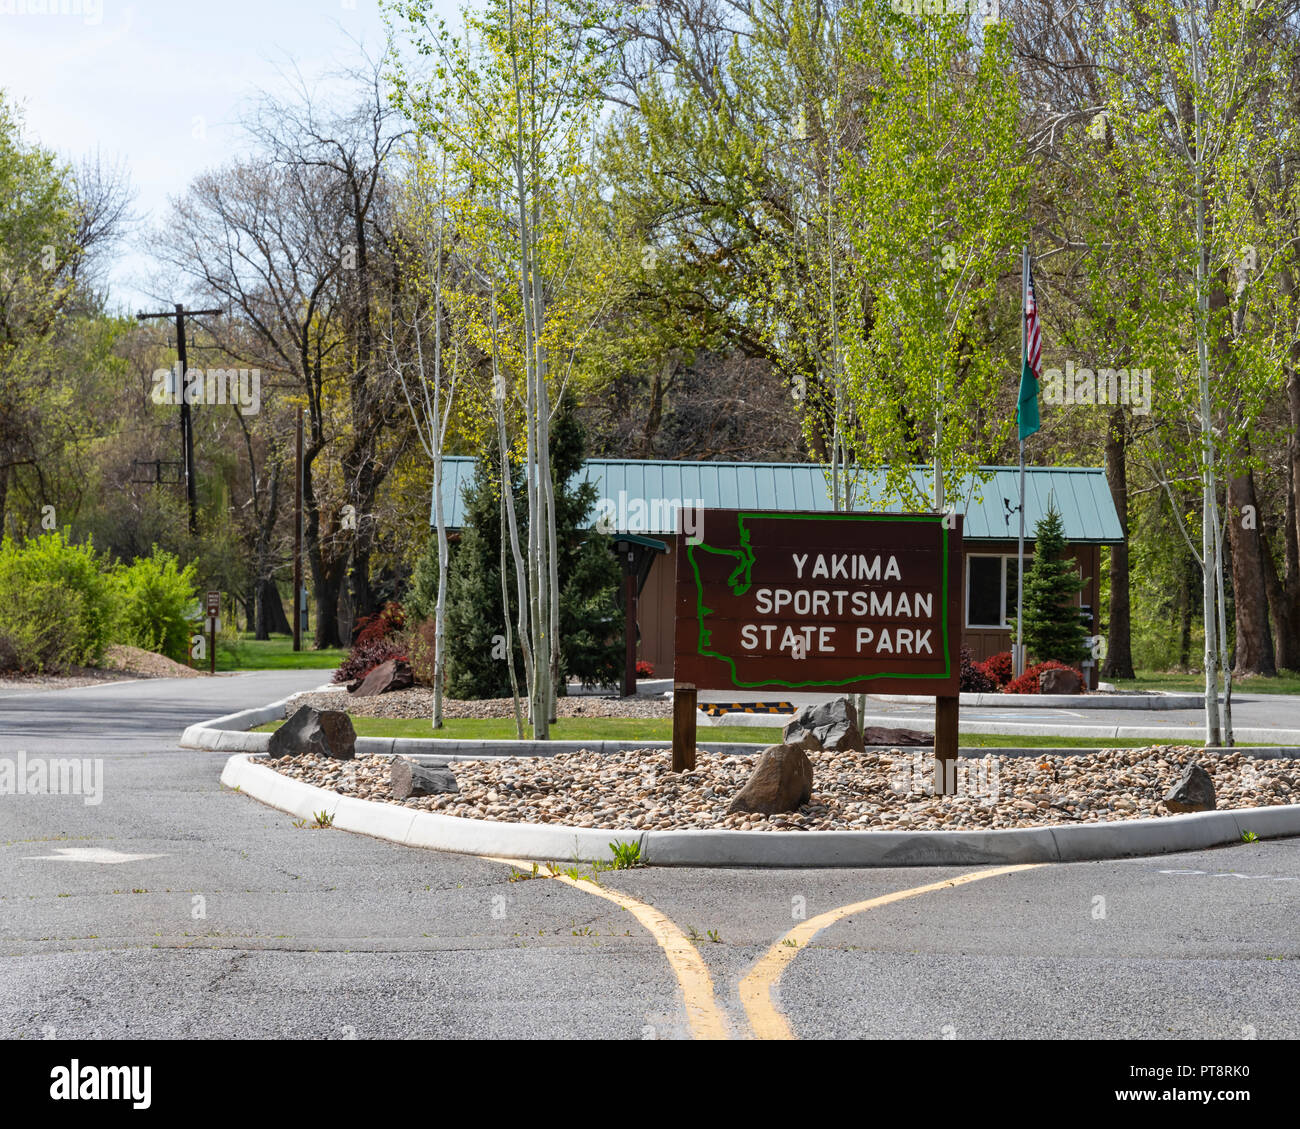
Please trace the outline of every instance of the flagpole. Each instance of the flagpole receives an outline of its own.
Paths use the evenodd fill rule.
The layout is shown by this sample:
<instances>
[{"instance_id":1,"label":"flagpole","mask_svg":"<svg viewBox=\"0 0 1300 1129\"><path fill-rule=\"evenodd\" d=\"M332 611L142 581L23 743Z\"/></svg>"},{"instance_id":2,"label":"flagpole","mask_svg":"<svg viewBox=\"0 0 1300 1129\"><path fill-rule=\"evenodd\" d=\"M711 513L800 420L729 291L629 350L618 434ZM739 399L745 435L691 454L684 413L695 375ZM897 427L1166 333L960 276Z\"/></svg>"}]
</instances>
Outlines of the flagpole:
<instances>
[{"instance_id":1,"label":"flagpole","mask_svg":"<svg viewBox=\"0 0 1300 1129\"><path fill-rule=\"evenodd\" d=\"M1013 664L1016 678L1024 674L1025 662L1023 642L1024 539L1025 535L1025 441L1019 438L1019 522L1016 623L1016 641ZM1028 253L1026 244L1022 250L1022 294L1021 311L1022 333L1022 372L1027 361L1026 312L1028 289ZM1020 408L1018 404L1017 415L1018 430Z\"/></svg>"}]
</instances>

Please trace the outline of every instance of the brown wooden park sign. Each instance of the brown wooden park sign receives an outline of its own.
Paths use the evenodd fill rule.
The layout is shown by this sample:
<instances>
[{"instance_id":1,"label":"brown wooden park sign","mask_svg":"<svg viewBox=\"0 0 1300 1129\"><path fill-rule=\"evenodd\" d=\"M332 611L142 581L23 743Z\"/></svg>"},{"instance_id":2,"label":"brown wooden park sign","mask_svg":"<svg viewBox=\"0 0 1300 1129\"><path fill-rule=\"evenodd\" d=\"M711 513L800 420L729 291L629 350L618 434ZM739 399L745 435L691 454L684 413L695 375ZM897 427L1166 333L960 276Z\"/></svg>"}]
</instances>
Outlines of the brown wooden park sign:
<instances>
[{"instance_id":1,"label":"brown wooden park sign","mask_svg":"<svg viewBox=\"0 0 1300 1129\"><path fill-rule=\"evenodd\" d=\"M936 792L955 790L962 611L962 539L960 515L835 513L709 509L696 512L691 533L677 533L673 755L674 772L695 767L697 690L763 692L888 693L936 698Z\"/></svg>"}]
</instances>

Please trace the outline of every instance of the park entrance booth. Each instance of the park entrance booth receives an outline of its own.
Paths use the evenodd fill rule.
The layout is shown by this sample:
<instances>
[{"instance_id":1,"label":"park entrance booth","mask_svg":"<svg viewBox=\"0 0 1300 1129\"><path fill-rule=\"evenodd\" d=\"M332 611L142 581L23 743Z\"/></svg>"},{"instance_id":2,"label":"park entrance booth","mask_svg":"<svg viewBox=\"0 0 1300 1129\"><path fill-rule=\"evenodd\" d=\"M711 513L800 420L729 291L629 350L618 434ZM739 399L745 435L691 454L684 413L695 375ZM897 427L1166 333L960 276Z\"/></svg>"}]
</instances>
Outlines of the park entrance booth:
<instances>
[{"instance_id":1,"label":"park entrance booth","mask_svg":"<svg viewBox=\"0 0 1300 1129\"><path fill-rule=\"evenodd\" d=\"M635 571L635 658L651 665L656 678L674 677L678 519L698 509L834 513L828 490L828 467L818 464L591 459L575 477L595 484L599 501L591 520L596 527L628 542L620 559ZM957 512L962 518L960 641L977 661L1011 648L1016 601L1019 468L988 467L989 480L981 485L968 478L960 484ZM1090 633L1098 632L1102 546L1123 544L1123 530L1102 468L1027 467L1025 491L1026 560L1033 558L1033 529L1052 501L1061 514L1066 538L1085 584L1080 597L1080 613ZM444 504L448 527L455 530L463 523L463 488L472 480L474 459L449 456L445 461ZM852 504L854 512L901 513L902 503L885 496L879 475L863 474ZM913 479L923 498L931 492L931 468L914 467ZM619 609L626 614L627 572Z\"/></svg>"}]
</instances>

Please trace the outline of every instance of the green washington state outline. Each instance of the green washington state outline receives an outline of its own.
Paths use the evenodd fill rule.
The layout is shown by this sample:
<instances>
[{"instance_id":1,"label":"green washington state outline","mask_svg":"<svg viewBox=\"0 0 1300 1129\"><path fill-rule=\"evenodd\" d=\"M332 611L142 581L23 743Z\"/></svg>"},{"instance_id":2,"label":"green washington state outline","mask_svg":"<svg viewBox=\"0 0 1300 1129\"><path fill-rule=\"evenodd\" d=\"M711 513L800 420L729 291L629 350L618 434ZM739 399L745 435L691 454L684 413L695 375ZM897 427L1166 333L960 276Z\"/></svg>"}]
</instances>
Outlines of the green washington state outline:
<instances>
[{"instance_id":1,"label":"green washington state outline","mask_svg":"<svg viewBox=\"0 0 1300 1129\"><path fill-rule=\"evenodd\" d=\"M948 529L942 515L874 515L864 514L788 515L793 520L870 520L938 522L941 529L941 591L940 596L942 641L945 669L943 673L921 674L886 671L836 680L810 680L791 682L775 678L749 682L738 679L735 659L711 649L713 632L705 626L705 618L715 610L704 606L704 587L695 553L697 549L713 555L733 558L737 563L725 582L735 596L744 595L752 585L752 571L756 558L750 543L750 532L744 523L747 516L775 520L786 519L785 515L766 513L739 513L737 519L739 548L735 549L716 548L703 542L686 544L686 552L695 580L698 635L697 654L717 659L728 664L732 685L738 688L758 688L766 686L778 686L789 689L841 686L884 678L931 679L945 680L951 677L951 659L948 643Z\"/></svg>"}]
</instances>

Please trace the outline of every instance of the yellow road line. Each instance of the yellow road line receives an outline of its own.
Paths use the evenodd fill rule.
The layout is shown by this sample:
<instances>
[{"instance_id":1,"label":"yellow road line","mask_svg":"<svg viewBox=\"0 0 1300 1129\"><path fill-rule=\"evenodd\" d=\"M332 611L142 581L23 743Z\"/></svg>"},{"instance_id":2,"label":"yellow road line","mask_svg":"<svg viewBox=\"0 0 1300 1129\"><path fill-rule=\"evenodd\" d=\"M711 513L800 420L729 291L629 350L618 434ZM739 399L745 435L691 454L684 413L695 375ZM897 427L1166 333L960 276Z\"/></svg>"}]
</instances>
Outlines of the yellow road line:
<instances>
[{"instance_id":1,"label":"yellow road line","mask_svg":"<svg viewBox=\"0 0 1300 1129\"><path fill-rule=\"evenodd\" d=\"M730 1039L730 1032L722 1012L717 1006L711 976L696 947L673 921L657 909L626 894L606 888L585 880L577 880L544 867L543 874L550 870L550 880L558 880L575 888L615 903L633 914L641 925L649 931L664 953L676 977L683 996L688 1023L693 1039ZM533 863L501 857L481 856L493 861L509 865L530 874Z\"/></svg>"},{"instance_id":2,"label":"yellow road line","mask_svg":"<svg viewBox=\"0 0 1300 1129\"><path fill-rule=\"evenodd\" d=\"M1034 868L1043 864L1020 864L974 872L956 878L899 891L834 909L800 923L767 951L740 983L740 996L754 1036L761 1039L794 1039L794 1035L785 1018L772 1001L784 971L801 949L818 933L833 924L854 914L916 896L1000 875Z\"/></svg>"}]
</instances>

